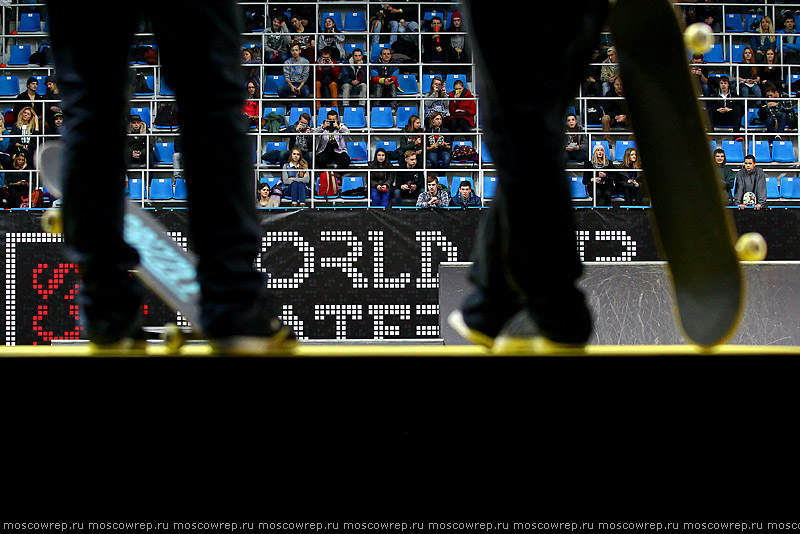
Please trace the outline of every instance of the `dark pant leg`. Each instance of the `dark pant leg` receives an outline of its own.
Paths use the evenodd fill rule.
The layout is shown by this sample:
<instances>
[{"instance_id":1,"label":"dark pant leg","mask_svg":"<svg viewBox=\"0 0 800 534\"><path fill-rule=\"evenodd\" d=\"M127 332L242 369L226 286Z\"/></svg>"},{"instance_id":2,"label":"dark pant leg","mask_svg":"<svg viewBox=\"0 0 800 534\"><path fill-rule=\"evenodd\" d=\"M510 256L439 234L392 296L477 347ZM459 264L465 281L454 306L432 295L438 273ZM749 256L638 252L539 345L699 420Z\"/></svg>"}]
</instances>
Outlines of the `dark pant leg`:
<instances>
[{"instance_id":1,"label":"dark pant leg","mask_svg":"<svg viewBox=\"0 0 800 534\"><path fill-rule=\"evenodd\" d=\"M128 114L128 57L136 21L136 9L125 4L115 5L114 30L103 37L102 46L98 46L97 34L76 30L86 25L85 13L93 7L104 11L108 6L103 2L84 3L79 10L71 2L48 2L50 17L50 37L53 47L54 60L60 83L62 107L66 117L62 140L65 150L63 169L63 212L66 249L69 258L80 265L82 281L79 299L87 337L99 343L112 342L133 332L143 290L129 272L138 262L138 255L123 239L125 148L125 119Z\"/></svg>"},{"instance_id":2,"label":"dark pant leg","mask_svg":"<svg viewBox=\"0 0 800 534\"><path fill-rule=\"evenodd\" d=\"M591 331L591 320L583 295L575 285L582 271L577 248L568 183L563 171L563 122L567 104L577 93L593 47L598 43L608 7L606 1L581 1L553 7L555 20L570 20L574 32L565 32L555 24L540 28L542 41L553 43L553 64L561 65L554 79L534 95L521 95L515 85L506 83L512 68L503 58L509 58L508 50L525 50L527 37L521 32L500 40L490 25L473 24L469 31L476 46L476 63L484 79L481 96L482 115L486 122L487 142L500 176L492 207L484 218L471 277L477 290L472 300L483 299L483 313L497 323L515 311L513 304L521 298L536 322L551 339L558 341L578 341L588 339ZM466 2L470 15L468 21L491 20L495 7L490 3L471 0ZM520 123L531 133L525 144L538 148L536 152L521 151L506 140L517 138ZM532 206L529 195L525 194L534 178L549 200Z\"/></svg>"},{"instance_id":3,"label":"dark pant leg","mask_svg":"<svg viewBox=\"0 0 800 534\"><path fill-rule=\"evenodd\" d=\"M253 155L246 134L247 126L241 113L245 97L245 76L240 66L240 25L238 6L231 0L191 0L193 1L146 2L160 48L164 76L176 94L182 133L192 239L199 258L198 277L202 292L202 325L209 336L224 336L240 333L242 315L259 302L266 302L266 281L252 264L260 249L261 232L253 203L241 201L252 197L254 182L252 169ZM212 163L220 157L227 162L223 173ZM277 315L271 307L267 306L271 314Z\"/></svg>"}]
</instances>

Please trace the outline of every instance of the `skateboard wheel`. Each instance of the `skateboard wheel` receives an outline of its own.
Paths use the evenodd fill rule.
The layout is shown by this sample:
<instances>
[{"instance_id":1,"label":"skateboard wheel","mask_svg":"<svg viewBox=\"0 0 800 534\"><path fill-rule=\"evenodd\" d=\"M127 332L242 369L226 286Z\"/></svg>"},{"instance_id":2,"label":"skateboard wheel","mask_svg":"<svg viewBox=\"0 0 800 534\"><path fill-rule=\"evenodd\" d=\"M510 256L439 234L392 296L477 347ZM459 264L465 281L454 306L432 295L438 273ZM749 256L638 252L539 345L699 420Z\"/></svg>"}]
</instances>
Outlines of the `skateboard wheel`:
<instances>
[{"instance_id":1,"label":"skateboard wheel","mask_svg":"<svg viewBox=\"0 0 800 534\"><path fill-rule=\"evenodd\" d=\"M185 337L181 329L175 324L167 324L162 334L162 338L169 354L177 354L185 344Z\"/></svg>"},{"instance_id":2,"label":"skateboard wheel","mask_svg":"<svg viewBox=\"0 0 800 534\"><path fill-rule=\"evenodd\" d=\"M740 236L735 246L736 251L740 261L763 261L767 254L767 243L761 234L754 232L750 232Z\"/></svg>"},{"instance_id":3,"label":"skateboard wheel","mask_svg":"<svg viewBox=\"0 0 800 534\"><path fill-rule=\"evenodd\" d=\"M55 234L63 233L63 223L60 209L49 209L42 214L41 225L43 230L48 233Z\"/></svg>"}]
</instances>

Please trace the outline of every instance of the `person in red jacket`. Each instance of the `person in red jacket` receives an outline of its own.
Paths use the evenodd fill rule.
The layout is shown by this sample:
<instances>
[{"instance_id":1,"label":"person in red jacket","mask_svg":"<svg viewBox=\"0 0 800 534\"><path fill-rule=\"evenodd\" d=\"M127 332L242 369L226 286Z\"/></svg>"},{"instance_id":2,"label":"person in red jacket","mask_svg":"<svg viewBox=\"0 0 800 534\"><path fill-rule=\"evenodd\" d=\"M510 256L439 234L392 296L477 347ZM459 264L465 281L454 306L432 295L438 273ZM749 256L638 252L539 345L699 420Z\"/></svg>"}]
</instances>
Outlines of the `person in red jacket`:
<instances>
[{"instance_id":1,"label":"person in red jacket","mask_svg":"<svg viewBox=\"0 0 800 534\"><path fill-rule=\"evenodd\" d=\"M332 58L332 49L329 47L324 47L320 53L319 64L316 68L316 102L317 110L323 104L321 99L331 99L329 106L334 107L339 93L340 71L340 67L334 64Z\"/></svg>"},{"instance_id":2,"label":"person in red jacket","mask_svg":"<svg viewBox=\"0 0 800 534\"><path fill-rule=\"evenodd\" d=\"M464 85L462 81L458 80L454 83L454 90L447 94L451 100L449 105L450 111L450 115L448 119L448 128L451 133L456 132L469 132L475 128L476 102L472 94Z\"/></svg>"}]
</instances>

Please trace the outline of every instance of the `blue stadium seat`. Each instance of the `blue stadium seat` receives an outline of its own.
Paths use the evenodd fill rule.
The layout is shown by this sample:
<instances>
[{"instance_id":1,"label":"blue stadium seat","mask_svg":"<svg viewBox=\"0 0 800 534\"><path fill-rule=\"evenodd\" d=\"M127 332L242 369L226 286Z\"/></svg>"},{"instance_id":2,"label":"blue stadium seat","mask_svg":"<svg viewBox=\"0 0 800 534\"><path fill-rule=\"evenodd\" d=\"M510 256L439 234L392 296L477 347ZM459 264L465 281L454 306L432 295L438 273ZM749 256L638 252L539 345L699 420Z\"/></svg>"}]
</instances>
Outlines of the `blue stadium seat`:
<instances>
[{"instance_id":1,"label":"blue stadium seat","mask_svg":"<svg viewBox=\"0 0 800 534\"><path fill-rule=\"evenodd\" d=\"M175 178L174 183L174 191L173 198L179 200L184 200L188 198L188 194L186 184L186 180L182 178Z\"/></svg>"},{"instance_id":2,"label":"blue stadium seat","mask_svg":"<svg viewBox=\"0 0 800 534\"><path fill-rule=\"evenodd\" d=\"M588 194L580 176L569 176L570 184L570 190L571 198L576 199L581 199L588 198Z\"/></svg>"},{"instance_id":3,"label":"blue stadium seat","mask_svg":"<svg viewBox=\"0 0 800 534\"><path fill-rule=\"evenodd\" d=\"M15 75L11 76L0 76L0 96L17 96L20 92L19 78Z\"/></svg>"},{"instance_id":4,"label":"blue stadium seat","mask_svg":"<svg viewBox=\"0 0 800 534\"><path fill-rule=\"evenodd\" d=\"M173 198L173 183L171 178L163 178L155 179L155 178L151 180L150 185L149 198L153 200L164 200Z\"/></svg>"},{"instance_id":5,"label":"blue stadium seat","mask_svg":"<svg viewBox=\"0 0 800 534\"><path fill-rule=\"evenodd\" d=\"M748 47L748 45L742 44L732 44L729 55L730 61L736 63L741 63L743 59L744 48Z\"/></svg>"},{"instance_id":6,"label":"blue stadium seat","mask_svg":"<svg viewBox=\"0 0 800 534\"><path fill-rule=\"evenodd\" d=\"M19 32L41 32L41 19L39 13L21 13L19 23L17 30Z\"/></svg>"},{"instance_id":7,"label":"blue stadium seat","mask_svg":"<svg viewBox=\"0 0 800 534\"><path fill-rule=\"evenodd\" d=\"M392 107L387 107L376 106L371 108L370 119L370 127L373 128L383 128L382 129L394 127L394 124L392 114Z\"/></svg>"},{"instance_id":8,"label":"blue stadium seat","mask_svg":"<svg viewBox=\"0 0 800 534\"><path fill-rule=\"evenodd\" d=\"M770 151L769 142L764 140L751 141L748 153L754 155L758 163L767 163L772 162L772 156Z\"/></svg>"},{"instance_id":9,"label":"blue stadium seat","mask_svg":"<svg viewBox=\"0 0 800 534\"><path fill-rule=\"evenodd\" d=\"M614 159L618 162L622 162L624 157L625 151L629 148L635 148L636 146L635 141L631 140L617 140L615 143Z\"/></svg>"},{"instance_id":10,"label":"blue stadium seat","mask_svg":"<svg viewBox=\"0 0 800 534\"><path fill-rule=\"evenodd\" d=\"M143 197L143 180L139 178L133 178L128 180L128 186L130 198L136 200L141 200Z\"/></svg>"},{"instance_id":11,"label":"blue stadium seat","mask_svg":"<svg viewBox=\"0 0 800 534\"><path fill-rule=\"evenodd\" d=\"M776 177L770 176L766 176L765 180L767 188L767 199L775 199L782 198L779 189Z\"/></svg>"},{"instance_id":12,"label":"blue stadium seat","mask_svg":"<svg viewBox=\"0 0 800 534\"><path fill-rule=\"evenodd\" d=\"M367 21L365 12L347 12L343 14L344 22L343 31L363 32L367 30Z\"/></svg>"},{"instance_id":13,"label":"blue stadium seat","mask_svg":"<svg viewBox=\"0 0 800 534\"><path fill-rule=\"evenodd\" d=\"M760 22L763 15L759 14L745 14L744 31L757 33L759 32L758 26ZM752 29L755 24L756 29Z\"/></svg>"},{"instance_id":14,"label":"blue stadium seat","mask_svg":"<svg viewBox=\"0 0 800 534\"><path fill-rule=\"evenodd\" d=\"M281 106L277 106L275 107L265 107L263 111L263 117L267 117L270 113L274 113L278 116L283 116L285 119L286 113L285 107Z\"/></svg>"},{"instance_id":15,"label":"blue stadium seat","mask_svg":"<svg viewBox=\"0 0 800 534\"><path fill-rule=\"evenodd\" d=\"M273 151L284 151L288 150L288 143L285 141L269 141L265 143L265 153Z\"/></svg>"},{"instance_id":16,"label":"blue stadium seat","mask_svg":"<svg viewBox=\"0 0 800 534\"><path fill-rule=\"evenodd\" d=\"M450 183L449 179L446 175L444 176L437 176L437 177L439 184L444 186L448 190L452 192L450 187Z\"/></svg>"},{"instance_id":17,"label":"blue stadium seat","mask_svg":"<svg viewBox=\"0 0 800 534\"><path fill-rule=\"evenodd\" d=\"M30 60L31 52L31 45L13 45L10 50L10 56L7 65L28 65Z\"/></svg>"},{"instance_id":18,"label":"blue stadium seat","mask_svg":"<svg viewBox=\"0 0 800 534\"><path fill-rule=\"evenodd\" d=\"M278 96L278 88L282 86L286 83L284 75L267 75L264 82L263 89L263 95L268 96Z\"/></svg>"},{"instance_id":19,"label":"blue stadium seat","mask_svg":"<svg viewBox=\"0 0 800 534\"><path fill-rule=\"evenodd\" d=\"M369 162L369 157L367 147L367 143L364 141L348 141L346 143L348 155L350 156L352 162L360 163L361 162Z\"/></svg>"},{"instance_id":20,"label":"blue stadium seat","mask_svg":"<svg viewBox=\"0 0 800 534\"><path fill-rule=\"evenodd\" d=\"M417 77L413 74L402 74L398 76L398 86L401 91L403 96L408 96L415 95L419 94L419 90L417 82Z\"/></svg>"},{"instance_id":21,"label":"blue stadium seat","mask_svg":"<svg viewBox=\"0 0 800 534\"><path fill-rule=\"evenodd\" d=\"M310 107L291 107L290 110L288 124L293 125L298 121L301 114L306 112L311 118L312 116Z\"/></svg>"},{"instance_id":22,"label":"blue stadium seat","mask_svg":"<svg viewBox=\"0 0 800 534\"><path fill-rule=\"evenodd\" d=\"M342 178L341 194L341 198L354 199L359 199L366 198L366 192L354 192L356 189L365 187L364 176L351 176L349 175Z\"/></svg>"},{"instance_id":23,"label":"blue stadium seat","mask_svg":"<svg viewBox=\"0 0 800 534\"><path fill-rule=\"evenodd\" d=\"M775 141L773 144L773 149L772 158L774 162L784 163L795 162L797 161L797 157L795 154L792 141Z\"/></svg>"},{"instance_id":24,"label":"blue stadium seat","mask_svg":"<svg viewBox=\"0 0 800 534\"><path fill-rule=\"evenodd\" d=\"M151 126L151 115L149 107L131 107L130 110L130 115L139 115L143 122L149 127Z\"/></svg>"},{"instance_id":25,"label":"blue stadium seat","mask_svg":"<svg viewBox=\"0 0 800 534\"><path fill-rule=\"evenodd\" d=\"M727 13L725 16L725 32L743 32L744 28L741 14L735 13Z\"/></svg>"},{"instance_id":26,"label":"blue stadium seat","mask_svg":"<svg viewBox=\"0 0 800 534\"><path fill-rule=\"evenodd\" d=\"M175 92L165 82L162 77L159 81L159 87L158 94L161 96L175 96Z\"/></svg>"},{"instance_id":27,"label":"blue stadium seat","mask_svg":"<svg viewBox=\"0 0 800 534\"><path fill-rule=\"evenodd\" d=\"M149 96L154 94L154 76L145 75L144 78L149 90L146 92L133 92L134 96Z\"/></svg>"},{"instance_id":28,"label":"blue stadium seat","mask_svg":"<svg viewBox=\"0 0 800 534\"><path fill-rule=\"evenodd\" d=\"M494 163L490 153L489 152L485 141L481 142L480 158L481 162L485 164L490 164Z\"/></svg>"},{"instance_id":29,"label":"blue stadium seat","mask_svg":"<svg viewBox=\"0 0 800 534\"><path fill-rule=\"evenodd\" d=\"M709 52L705 53L703 57L707 63L724 63L725 61L724 53L723 49L723 45L719 44L713 44Z\"/></svg>"},{"instance_id":30,"label":"blue stadium seat","mask_svg":"<svg viewBox=\"0 0 800 534\"><path fill-rule=\"evenodd\" d=\"M790 96L796 96L797 92L800 87L800 74L792 74L787 77L786 83L787 83Z\"/></svg>"},{"instance_id":31,"label":"blue stadium seat","mask_svg":"<svg viewBox=\"0 0 800 534\"><path fill-rule=\"evenodd\" d=\"M330 17L336 25L336 27L340 32L343 28L343 20L342 13L336 12L322 12L319 17L320 23L320 31L324 32L325 27L324 26L325 19Z\"/></svg>"},{"instance_id":32,"label":"blue stadium seat","mask_svg":"<svg viewBox=\"0 0 800 534\"><path fill-rule=\"evenodd\" d=\"M377 151L378 148L383 148L389 155L397 149L397 141L377 141L375 144L375 150ZM397 160L392 160L393 164L397 162Z\"/></svg>"},{"instance_id":33,"label":"blue stadium seat","mask_svg":"<svg viewBox=\"0 0 800 534\"><path fill-rule=\"evenodd\" d=\"M36 92L38 95L43 96L47 93L47 88L45 83L46 77L45 75L35 75L33 76L38 82L38 84Z\"/></svg>"},{"instance_id":34,"label":"blue stadium seat","mask_svg":"<svg viewBox=\"0 0 800 534\"><path fill-rule=\"evenodd\" d=\"M160 143L155 143L153 152L156 164L162 166L170 166L173 164L174 146L174 142L162 142Z\"/></svg>"},{"instance_id":35,"label":"blue stadium seat","mask_svg":"<svg viewBox=\"0 0 800 534\"><path fill-rule=\"evenodd\" d=\"M484 175L483 180L483 186L482 197L484 200L493 198L496 189L498 177L496 176L488 176Z\"/></svg>"},{"instance_id":36,"label":"blue stadium seat","mask_svg":"<svg viewBox=\"0 0 800 534\"><path fill-rule=\"evenodd\" d=\"M414 106L403 106L397 108L397 128L405 128L411 116L419 116L418 108Z\"/></svg>"},{"instance_id":37,"label":"blue stadium seat","mask_svg":"<svg viewBox=\"0 0 800 534\"><path fill-rule=\"evenodd\" d=\"M467 74L448 74L445 83L447 93L454 91L454 84L456 80L460 80L464 84L465 88L468 88L467 78Z\"/></svg>"},{"instance_id":38,"label":"blue stadium seat","mask_svg":"<svg viewBox=\"0 0 800 534\"><path fill-rule=\"evenodd\" d=\"M745 126L745 121L747 121L747 126L749 130L764 130L766 126L762 123L758 114L759 108L748 107L746 115L747 116L743 115L742 119L741 126Z\"/></svg>"},{"instance_id":39,"label":"blue stadium seat","mask_svg":"<svg viewBox=\"0 0 800 534\"><path fill-rule=\"evenodd\" d=\"M423 74L422 79L422 87L421 89L423 93L428 93L431 91L432 83L433 79L437 77L444 80L444 77L440 74Z\"/></svg>"},{"instance_id":40,"label":"blue stadium seat","mask_svg":"<svg viewBox=\"0 0 800 534\"><path fill-rule=\"evenodd\" d=\"M782 198L791 199L800 199L800 177L794 176L796 177L784 177L781 179L780 190Z\"/></svg>"},{"instance_id":41,"label":"blue stadium seat","mask_svg":"<svg viewBox=\"0 0 800 534\"><path fill-rule=\"evenodd\" d=\"M366 116L364 107L346 107L343 113L342 120L348 128L366 128Z\"/></svg>"},{"instance_id":42,"label":"blue stadium seat","mask_svg":"<svg viewBox=\"0 0 800 534\"><path fill-rule=\"evenodd\" d=\"M459 141L453 141L452 143L452 147L454 151L456 147L463 146L473 147L473 141L469 140L461 140ZM456 163L466 161L464 160L462 159L456 159L455 157L451 160ZM470 160L465 160L470 162L472 161Z\"/></svg>"},{"instance_id":43,"label":"blue stadium seat","mask_svg":"<svg viewBox=\"0 0 800 534\"><path fill-rule=\"evenodd\" d=\"M735 140L722 141L720 148L725 152L727 163L740 163L744 162L744 156L742 142Z\"/></svg>"}]
</instances>

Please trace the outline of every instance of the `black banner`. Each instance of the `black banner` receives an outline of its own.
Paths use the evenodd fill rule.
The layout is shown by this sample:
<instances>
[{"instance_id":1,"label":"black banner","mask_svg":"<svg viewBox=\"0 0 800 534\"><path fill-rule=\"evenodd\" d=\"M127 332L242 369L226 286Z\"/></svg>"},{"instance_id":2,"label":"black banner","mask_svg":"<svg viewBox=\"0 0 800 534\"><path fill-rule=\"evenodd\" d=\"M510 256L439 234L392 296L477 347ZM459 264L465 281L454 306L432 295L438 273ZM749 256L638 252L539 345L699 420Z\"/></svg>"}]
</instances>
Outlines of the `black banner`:
<instances>
[{"instance_id":1,"label":"black banner","mask_svg":"<svg viewBox=\"0 0 800 534\"><path fill-rule=\"evenodd\" d=\"M357 209L283 210L259 210L263 232L261 252L255 265L266 274L268 287L282 306L284 319L293 326L302 339L398 339L439 337L438 296L438 264L447 261L470 261L477 226L484 210L371 210ZM4 212L0 224L5 262L2 298L4 314L3 340L6 345L50 343L52 339L80 339L79 310L75 300L79 279L78 268L64 259L62 238L40 231L41 210ZM576 209L578 249L583 261L627 262L659 260L647 210L597 209ZM750 210L734 213L740 232L761 231L769 245L768 260L792 260L800 257L797 228L800 211L791 208L757 212ZM180 209L151 211L181 243L191 245L188 235L188 211ZM176 321L176 315L151 294L142 310L146 326L159 326ZM546 232L547 228L531 228L531 232ZM703 231L687 226L686 231Z\"/></svg>"}]
</instances>

